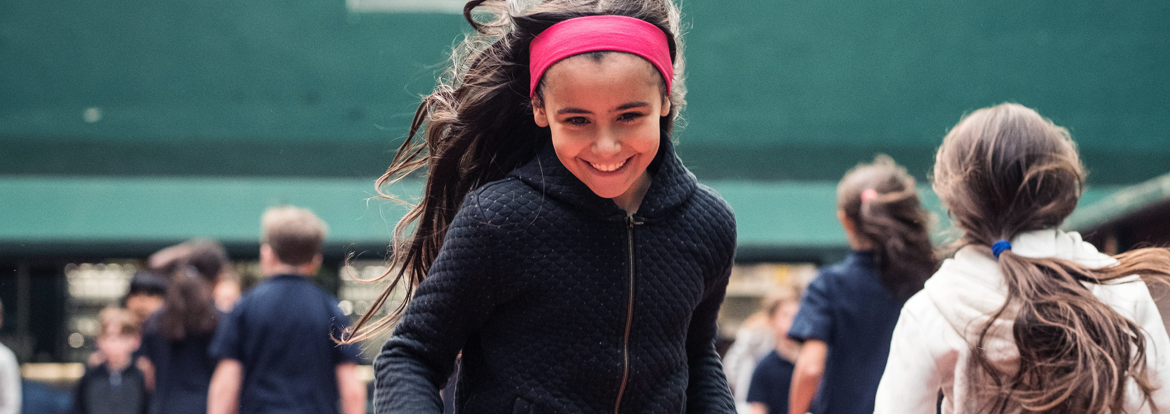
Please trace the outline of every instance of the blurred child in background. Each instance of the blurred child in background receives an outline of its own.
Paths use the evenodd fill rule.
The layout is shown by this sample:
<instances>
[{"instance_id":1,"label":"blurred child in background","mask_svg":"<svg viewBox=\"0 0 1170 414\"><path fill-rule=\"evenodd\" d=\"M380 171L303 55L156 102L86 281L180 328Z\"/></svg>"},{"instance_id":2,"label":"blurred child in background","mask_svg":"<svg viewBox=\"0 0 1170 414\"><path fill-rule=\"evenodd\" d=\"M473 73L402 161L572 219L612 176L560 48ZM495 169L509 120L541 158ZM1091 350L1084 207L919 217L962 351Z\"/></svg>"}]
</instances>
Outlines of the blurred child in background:
<instances>
[{"instance_id":1,"label":"blurred child in background","mask_svg":"<svg viewBox=\"0 0 1170 414\"><path fill-rule=\"evenodd\" d=\"M777 333L771 328L770 317L766 310L766 305L770 300L765 296L759 309L744 320L737 331L733 343L726 353L723 359L723 366L738 412L747 412L748 408L746 399L753 372L760 361L774 349L777 335L784 336L785 332Z\"/></svg>"},{"instance_id":2,"label":"blurred child in background","mask_svg":"<svg viewBox=\"0 0 1170 414\"><path fill-rule=\"evenodd\" d=\"M788 332L799 308L800 294L798 289L788 286L783 286L775 289L765 297L764 308L770 330L777 333L774 337L772 350L765 355L754 369L746 396L750 414L788 414L789 402L789 393L795 362L800 350L800 344L787 337L784 333Z\"/></svg>"},{"instance_id":3,"label":"blurred child in background","mask_svg":"<svg viewBox=\"0 0 1170 414\"><path fill-rule=\"evenodd\" d=\"M104 362L95 367L88 369L76 386L74 397L73 412L80 414L141 414L146 413L148 402L146 378L143 372L137 368L133 362L132 353L140 347L141 322L138 317L131 312L123 309L108 308L99 313L100 331L95 341L98 349L104 357Z\"/></svg>"},{"instance_id":4,"label":"blurred child in background","mask_svg":"<svg viewBox=\"0 0 1170 414\"><path fill-rule=\"evenodd\" d=\"M130 282L128 292L122 300L123 307L130 311L143 323L163 305L169 281L168 277L149 270L136 271Z\"/></svg>"},{"instance_id":5,"label":"blurred child in background","mask_svg":"<svg viewBox=\"0 0 1170 414\"><path fill-rule=\"evenodd\" d=\"M838 186L837 216L845 231L852 252L845 261L821 269L818 276L809 284L788 336L803 343L793 377L789 413L872 413L874 406L874 396L886 364L891 336L902 306L909 297L919 290L938 266L928 233L929 213L921 206L914 179L890 158L882 154L873 163L860 165L847 173Z\"/></svg>"},{"instance_id":6,"label":"blurred child in background","mask_svg":"<svg viewBox=\"0 0 1170 414\"><path fill-rule=\"evenodd\" d=\"M143 337L143 353L149 361L147 373L153 372L155 380L155 393L151 401L150 414L202 414L206 412L208 387L217 361L208 355L208 348L222 315L214 304L213 289L221 273L228 265L228 255L222 245L212 240L196 240L184 243L186 256L178 256L176 264L165 266L175 268L162 308L147 321Z\"/></svg>"}]
</instances>

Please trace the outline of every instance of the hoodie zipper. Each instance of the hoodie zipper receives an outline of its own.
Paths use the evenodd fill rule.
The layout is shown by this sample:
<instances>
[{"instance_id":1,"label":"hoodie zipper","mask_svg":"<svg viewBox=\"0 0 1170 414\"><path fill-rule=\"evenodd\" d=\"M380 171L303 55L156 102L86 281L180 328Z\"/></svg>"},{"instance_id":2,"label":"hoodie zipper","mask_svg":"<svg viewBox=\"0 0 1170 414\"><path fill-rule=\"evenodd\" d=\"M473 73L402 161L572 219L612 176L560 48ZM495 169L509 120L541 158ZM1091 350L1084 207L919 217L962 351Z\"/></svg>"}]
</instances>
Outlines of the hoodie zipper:
<instances>
[{"instance_id":1,"label":"hoodie zipper","mask_svg":"<svg viewBox=\"0 0 1170 414\"><path fill-rule=\"evenodd\" d=\"M623 396L625 390L629 379L629 342L632 325L635 294L634 231L634 225L644 224L634 220L633 216L626 216L628 247L629 271L629 295L627 307L627 316L625 330L623 340L623 374L615 404L614 414L619 414Z\"/></svg>"}]
</instances>

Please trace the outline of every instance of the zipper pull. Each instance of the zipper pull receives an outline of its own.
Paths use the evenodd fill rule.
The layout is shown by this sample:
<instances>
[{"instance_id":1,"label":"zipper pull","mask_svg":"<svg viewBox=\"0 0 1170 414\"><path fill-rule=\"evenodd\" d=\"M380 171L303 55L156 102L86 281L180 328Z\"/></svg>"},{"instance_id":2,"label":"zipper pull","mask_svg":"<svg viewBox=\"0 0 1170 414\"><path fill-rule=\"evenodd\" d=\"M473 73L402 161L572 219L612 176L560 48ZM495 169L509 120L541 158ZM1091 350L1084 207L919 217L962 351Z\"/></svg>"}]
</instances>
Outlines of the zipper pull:
<instances>
[{"instance_id":1,"label":"zipper pull","mask_svg":"<svg viewBox=\"0 0 1170 414\"><path fill-rule=\"evenodd\" d=\"M630 216L626 216L626 221L628 228L632 228L636 225L640 225L644 224L644 222L636 221L632 215L628 215Z\"/></svg>"}]
</instances>

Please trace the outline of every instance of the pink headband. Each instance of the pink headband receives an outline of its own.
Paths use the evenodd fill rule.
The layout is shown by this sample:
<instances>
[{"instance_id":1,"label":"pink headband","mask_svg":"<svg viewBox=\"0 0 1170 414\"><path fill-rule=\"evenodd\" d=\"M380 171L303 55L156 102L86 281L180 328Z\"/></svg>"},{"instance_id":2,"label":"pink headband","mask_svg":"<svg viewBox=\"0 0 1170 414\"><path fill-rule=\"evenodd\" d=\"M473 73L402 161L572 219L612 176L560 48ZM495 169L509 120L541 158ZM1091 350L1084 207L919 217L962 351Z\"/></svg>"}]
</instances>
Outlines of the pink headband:
<instances>
[{"instance_id":1,"label":"pink headband","mask_svg":"<svg viewBox=\"0 0 1170 414\"><path fill-rule=\"evenodd\" d=\"M555 63L565 58L579 54L598 51L614 51L630 53L646 59L656 67L665 80L668 94L673 81L673 68L666 34L655 25L639 19L625 16L609 15L597 15L570 19L553 25L534 38L530 46L530 70L531 76L530 97L534 96L535 90L546 70Z\"/></svg>"}]
</instances>

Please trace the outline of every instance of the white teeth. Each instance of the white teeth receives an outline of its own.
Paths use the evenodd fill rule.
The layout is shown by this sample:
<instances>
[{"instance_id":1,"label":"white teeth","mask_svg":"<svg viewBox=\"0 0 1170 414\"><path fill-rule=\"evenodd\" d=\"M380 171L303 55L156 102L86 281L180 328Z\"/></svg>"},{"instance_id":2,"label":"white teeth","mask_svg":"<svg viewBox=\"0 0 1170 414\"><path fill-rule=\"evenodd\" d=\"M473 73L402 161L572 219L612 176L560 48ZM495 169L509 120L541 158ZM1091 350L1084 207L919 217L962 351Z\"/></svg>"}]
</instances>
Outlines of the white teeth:
<instances>
[{"instance_id":1,"label":"white teeth","mask_svg":"<svg viewBox=\"0 0 1170 414\"><path fill-rule=\"evenodd\" d=\"M596 169L605 172L611 172L616 170L620 168L624 165L626 161L622 161L621 163L611 164L599 164L590 162L590 165Z\"/></svg>"}]
</instances>

